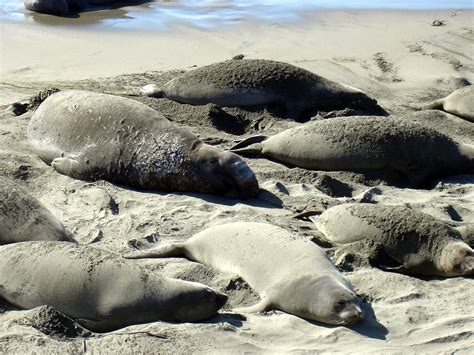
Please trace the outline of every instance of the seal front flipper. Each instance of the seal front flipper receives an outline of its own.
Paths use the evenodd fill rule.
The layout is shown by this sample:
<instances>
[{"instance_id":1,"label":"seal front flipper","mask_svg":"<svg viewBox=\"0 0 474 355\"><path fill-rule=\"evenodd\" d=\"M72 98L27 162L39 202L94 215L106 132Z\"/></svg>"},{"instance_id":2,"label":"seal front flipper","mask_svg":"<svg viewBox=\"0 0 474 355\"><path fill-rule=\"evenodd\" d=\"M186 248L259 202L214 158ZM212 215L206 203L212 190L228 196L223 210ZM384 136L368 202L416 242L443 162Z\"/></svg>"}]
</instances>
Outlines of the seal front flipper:
<instances>
[{"instance_id":1,"label":"seal front flipper","mask_svg":"<svg viewBox=\"0 0 474 355\"><path fill-rule=\"evenodd\" d=\"M177 257L185 257L185 242L177 242L161 245L154 249L124 254L122 257L128 259L156 258Z\"/></svg>"},{"instance_id":2,"label":"seal front flipper","mask_svg":"<svg viewBox=\"0 0 474 355\"><path fill-rule=\"evenodd\" d=\"M261 300L261 301L256 304L252 306L246 307L237 308L233 309L234 312L239 313L260 313L265 311L269 309L271 305L271 303L268 298L265 298Z\"/></svg>"},{"instance_id":3,"label":"seal front flipper","mask_svg":"<svg viewBox=\"0 0 474 355\"><path fill-rule=\"evenodd\" d=\"M378 266L382 271L393 272L408 275L410 274L404 265L395 266L391 267L391 266L380 265Z\"/></svg>"}]
</instances>

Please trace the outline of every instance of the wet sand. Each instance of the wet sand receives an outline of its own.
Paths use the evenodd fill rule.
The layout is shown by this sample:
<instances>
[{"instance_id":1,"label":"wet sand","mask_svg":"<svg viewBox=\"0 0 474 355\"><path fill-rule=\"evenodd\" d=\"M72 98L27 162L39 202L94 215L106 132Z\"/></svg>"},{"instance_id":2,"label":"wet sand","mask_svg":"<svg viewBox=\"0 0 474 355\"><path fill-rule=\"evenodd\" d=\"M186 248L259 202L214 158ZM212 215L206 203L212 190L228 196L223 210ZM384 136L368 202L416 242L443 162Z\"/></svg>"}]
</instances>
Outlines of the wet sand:
<instances>
[{"instance_id":1,"label":"wet sand","mask_svg":"<svg viewBox=\"0 0 474 355\"><path fill-rule=\"evenodd\" d=\"M285 61L363 90L376 99L394 118L422 122L466 143L474 144L474 125L455 116L437 111L414 111L408 105L442 97L467 82L474 83L474 45L473 11L328 11L308 14L308 21L299 25L246 22L238 26L209 30L178 26L170 32L100 32L9 23L1 23L0 99L3 105L24 99L47 87L78 88L124 95L137 92L138 87L151 82L164 83L184 70L244 54L248 58L261 58ZM474 310L472 306L473 278L418 278L385 272L369 267L343 270L365 302L366 319L361 324L350 327L329 326L304 320L278 311L243 317L232 312L232 307L254 304L258 298L241 279L177 257L166 260L140 260L136 262L166 275L205 283L229 295L229 302L221 314L207 322L195 324L172 324L160 322L129 327L103 336L65 336L64 328L50 326L59 320L40 310L21 311L4 304L0 316L0 352L162 352L166 353L279 352L321 352L398 353L403 352L470 353L474 351ZM232 221L266 221L298 232L302 237L318 241L317 232L311 223L295 220L292 216L304 210L322 208L346 202L373 202L390 205L408 205L453 225L474 224L474 175L448 177L431 182L429 191L398 188L382 178L344 172L323 172L292 168L264 159L247 159L263 189L258 198L250 201L227 200L209 195L150 193L135 191L103 181L88 183L60 175L37 158L28 145L26 136L29 114L17 117L2 109L0 120L0 174L14 178L50 209L82 243L96 238L95 246L116 253L131 251L131 245L150 247L167 240L183 240L210 225ZM205 141L225 149L247 136L258 134L269 135L298 124L290 120L278 119L266 111L252 112L231 108L223 110L236 120L232 125L219 125L223 118L214 114L210 106L197 107L177 104L164 99L135 98L162 112L176 123L188 126ZM446 26L430 26L434 19L446 20ZM329 254L334 256L334 249L325 245Z\"/></svg>"}]
</instances>

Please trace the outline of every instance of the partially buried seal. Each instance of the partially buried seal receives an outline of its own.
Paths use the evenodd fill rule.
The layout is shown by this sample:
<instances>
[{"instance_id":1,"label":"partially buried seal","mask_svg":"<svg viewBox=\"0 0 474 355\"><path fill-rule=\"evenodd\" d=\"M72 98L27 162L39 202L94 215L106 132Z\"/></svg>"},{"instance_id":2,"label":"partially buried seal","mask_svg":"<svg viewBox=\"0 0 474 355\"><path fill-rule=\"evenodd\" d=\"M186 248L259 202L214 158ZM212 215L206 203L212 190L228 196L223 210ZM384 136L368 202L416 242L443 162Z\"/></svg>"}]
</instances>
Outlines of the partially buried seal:
<instances>
[{"instance_id":1,"label":"partially buried seal","mask_svg":"<svg viewBox=\"0 0 474 355\"><path fill-rule=\"evenodd\" d=\"M251 308L236 310L244 312L257 312L272 308L277 309L309 319L331 324L349 324L358 322L364 317L359 305L359 301L350 284L339 272L324 251L312 242L304 240L279 227L264 223L238 222L211 227L197 234L184 243L164 244L153 250L131 253L124 256L129 258L164 257L183 256L191 260L200 262L226 272L230 272L240 275L262 298L261 302Z\"/></svg>"},{"instance_id":2,"label":"partially buried seal","mask_svg":"<svg viewBox=\"0 0 474 355\"><path fill-rule=\"evenodd\" d=\"M380 117L348 117L314 121L286 130L267 139L260 137L247 139L230 149L238 154L259 154L291 165L313 170L338 171L365 171L394 172L404 177L411 186L417 187L430 178L455 173L474 172L474 146L455 142L453 139L431 128L405 120Z\"/></svg>"},{"instance_id":3,"label":"partially buried seal","mask_svg":"<svg viewBox=\"0 0 474 355\"><path fill-rule=\"evenodd\" d=\"M128 186L150 190L212 193L233 197L254 197L258 191L258 182L252 171L240 157L232 153L221 151L204 143L188 130L173 124L158 112L145 105L133 100L116 96L83 91L72 90L59 92L47 98L39 107L32 117L28 131L28 138L31 145L40 158L59 172L74 178L86 180L102 179Z\"/></svg>"},{"instance_id":4,"label":"partially buried seal","mask_svg":"<svg viewBox=\"0 0 474 355\"><path fill-rule=\"evenodd\" d=\"M349 109L357 110L366 114L385 114L384 110L377 105L377 101L369 97L362 91L327 79L303 69L289 64L275 61L242 59L240 60L230 60L205 66L185 73L170 81L160 88L153 84L148 85L142 88L142 93L149 96L165 98L179 102L195 105L202 105L213 103L222 106L250 107L257 106L275 106L283 108L286 116L299 120L307 119L318 111L327 111Z\"/></svg>"},{"instance_id":5,"label":"partially buried seal","mask_svg":"<svg viewBox=\"0 0 474 355\"><path fill-rule=\"evenodd\" d=\"M30 195L16 183L9 179L0 177L0 244L6 244L27 241L39 240L60 241L74 241L61 222L39 201Z\"/></svg>"},{"instance_id":6,"label":"partially buried seal","mask_svg":"<svg viewBox=\"0 0 474 355\"><path fill-rule=\"evenodd\" d=\"M135 263L92 247L62 242L22 242L0 248L0 296L18 307L29 309L44 305L50 306L65 314L92 331L103 332L131 325L156 321L191 322L204 320L212 316L225 304L227 297L202 284L164 277L149 272Z\"/></svg>"},{"instance_id":7,"label":"partially buried seal","mask_svg":"<svg viewBox=\"0 0 474 355\"><path fill-rule=\"evenodd\" d=\"M398 265L391 267L379 266L387 270L416 275L434 275L448 277L474 275L474 257L473 250L463 241L460 233L455 229L426 214L416 211L404 206L385 206L369 204L341 204L327 210L313 220L317 227L329 240L338 245L354 246L358 243L371 246L380 247Z\"/></svg>"}]
</instances>

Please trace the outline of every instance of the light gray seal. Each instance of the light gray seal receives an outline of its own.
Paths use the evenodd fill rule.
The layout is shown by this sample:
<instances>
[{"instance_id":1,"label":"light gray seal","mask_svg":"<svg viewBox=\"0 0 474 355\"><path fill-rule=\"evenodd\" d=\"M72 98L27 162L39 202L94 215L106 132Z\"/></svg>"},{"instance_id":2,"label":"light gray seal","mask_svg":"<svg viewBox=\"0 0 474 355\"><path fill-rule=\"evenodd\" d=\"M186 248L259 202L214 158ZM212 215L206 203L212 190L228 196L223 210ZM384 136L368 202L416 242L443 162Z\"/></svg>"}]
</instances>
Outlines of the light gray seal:
<instances>
[{"instance_id":1,"label":"light gray seal","mask_svg":"<svg viewBox=\"0 0 474 355\"><path fill-rule=\"evenodd\" d=\"M379 246L398 266L384 269L414 275L433 275L447 277L474 275L474 254L472 249L462 240L462 236L456 229L445 224L428 215L404 206L386 206L370 204L342 204L330 208L313 220L319 230L332 242L339 245L349 245L360 242L373 246Z\"/></svg>"},{"instance_id":2,"label":"light gray seal","mask_svg":"<svg viewBox=\"0 0 474 355\"><path fill-rule=\"evenodd\" d=\"M240 154L259 154L290 165L313 170L340 171L377 171L394 172L405 177L410 185L416 187L434 176L474 171L474 146L458 143L449 137L431 128L407 120L378 117L348 117L314 121L286 130L267 139L263 137L251 138L236 145L230 150ZM259 142L247 145L259 140Z\"/></svg>"},{"instance_id":3,"label":"light gray seal","mask_svg":"<svg viewBox=\"0 0 474 355\"><path fill-rule=\"evenodd\" d=\"M247 312L259 312L272 308L278 309L305 318L331 324L353 324L363 319L363 313L359 306L359 301L350 284L339 272L324 251L313 243L294 235L282 228L264 223L238 222L211 227L195 235L183 243L164 244L153 250L131 253L124 256L129 258L166 257L184 256L188 259L208 265L222 271L238 274L259 294L262 300L254 306L236 311Z\"/></svg>"},{"instance_id":4,"label":"light gray seal","mask_svg":"<svg viewBox=\"0 0 474 355\"><path fill-rule=\"evenodd\" d=\"M143 104L133 100L116 96L76 90L58 92L49 97L43 102L32 116L28 130L28 139L33 149L41 159L61 173L77 179L90 180L102 179L128 186L149 190L179 192L196 192L220 194L229 197L254 197L259 189L256 177L244 161L236 154L221 151L204 143L188 130L173 124L158 112Z\"/></svg>"},{"instance_id":5,"label":"light gray seal","mask_svg":"<svg viewBox=\"0 0 474 355\"><path fill-rule=\"evenodd\" d=\"M0 244L4 244L15 243L25 241L43 240L50 241L67 241L74 242L74 240L66 230L61 222L39 201L30 195L22 188L18 184L7 178L0 177Z\"/></svg>"},{"instance_id":6,"label":"light gray seal","mask_svg":"<svg viewBox=\"0 0 474 355\"><path fill-rule=\"evenodd\" d=\"M474 123L474 85L470 85L459 89L455 91L446 97L441 99L436 100L428 104L422 105L421 108L426 109L436 109L444 111L450 113Z\"/></svg>"},{"instance_id":7,"label":"light gray seal","mask_svg":"<svg viewBox=\"0 0 474 355\"><path fill-rule=\"evenodd\" d=\"M303 120L312 116L318 111L328 111L350 109L361 111L367 114L385 114L384 110L377 105L377 101L369 97L362 91L327 79L301 68L285 63L269 60L247 59L230 60L209 65L187 72L170 81L160 88L153 84L145 86L141 90L144 95L155 97L161 97L182 103L194 105L203 105L211 103L226 107L243 107L268 106L281 107L287 116L299 120Z\"/></svg>"},{"instance_id":8,"label":"light gray seal","mask_svg":"<svg viewBox=\"0 0 474 355\"><path fill-rule=\"evenodd\" d=\"M101 332L109 331L130 325L157 321L186 322L194 322L204 320L214 315L225 304L227 297L202 284L164 277L150 272L133 262L89 246L60 242L23 242L0 247L0 296L20 308L29 309L44 305L50 306L70 317L92 331Z\"/></svg>"}]
</instances>

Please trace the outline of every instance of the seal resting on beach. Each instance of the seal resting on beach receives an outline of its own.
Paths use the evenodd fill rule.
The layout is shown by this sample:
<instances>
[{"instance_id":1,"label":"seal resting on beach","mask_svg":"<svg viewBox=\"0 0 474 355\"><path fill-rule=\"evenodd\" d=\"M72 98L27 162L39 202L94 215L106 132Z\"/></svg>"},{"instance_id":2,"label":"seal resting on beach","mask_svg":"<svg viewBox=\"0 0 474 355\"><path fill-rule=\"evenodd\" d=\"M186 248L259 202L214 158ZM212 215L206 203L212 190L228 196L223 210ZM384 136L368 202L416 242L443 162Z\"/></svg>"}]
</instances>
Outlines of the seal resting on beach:
<instances>
[{"instance_id":1,"label":"seal resting on beach","mask_svg":"<svg viewBox=\"0 0 474 355\"><path fill-rule=\"evenodd\" d=\"M449 137L428 127L406 120L377 117L348 117L314 121L286 130L267 139L263 137L250 138L234 146L231 151L241 154L259 154L293 166L314 170L337 171L375 171L394 172L404 177L411 186L417 187L431 177L451 173L457 173L474 171L474 146L457 143Z\"/></svg>"},{"instance_id":2,"label":"seal resting on beach","mask_svg":"<svg viewBox=\"0 0 474 355\"><path fill-rule=\"evenodd\" d=\"M39 201L27 193L17 184L11 180L6 178L0 177L0 244L6 244L27 241L41 240L50 241L66 241L75 242L58 219Z\"/></svg>"},{"instance_id":3,"label":"seal resting on beach","mask_svg":"<svg viewBox=\"0 0 474 355\"><path fill-rule=\"evenodd\" d=\"M384 114L385 112L374 99L370 98L362 91L324 78L301 68L285 63L267 60L261 60L239 59L226 61L202 67L185 73L170 81L160 88L153 84L145 86L141 90L144 95L165 98L182 103L197 105L203 105L211 103L226 107L248 107L269 106L282 107L286 116L300 120L308 118L318 111L327 111L351 109L370 114Z\"/></svg>"},{"instance_id":4,"label":"seal resting on beach","mask_svg":"<svg viewBox=\"0 0 474 355\"><path fill-rule=\"evenodd\" d=\"M225 304L227 297L202 284L164 277L150 272L133 262L89 246L60 242L23 242L0 247L0 296L20 308L29 309L44 305L50 306L72 318L85 327L93 331L104 332L131 325L156 321L189 322L201 321L211 317Z\"/></svg>"},{"instance_id":5,"label":"seal resting on beach","mask_svg":"<svg viewBox=\"0 0 474 355\"><path fill-rule=\"evenodd\" d=\"M182 191L220 194L229 197L254 197L258 191L258 182L250 168L238 155L221 151L204 143L188 130L173 124L158 112L143 104L133 100L116 96L76 90L58 92L47 98L32 116L28 131L28 139L33 149L41 159L61 173L77 179L90 180L102 179L132 187L160 191Z\"/></svg>"},{"instance_id":6,"label":"seal resting on beach","mask_svg":"<svg viewBox=\"0 0 474 355\"><path fill-rule=\"evenodd\" d=\"M474 275L474 252L462 239L461 234L455 229L437 220L431 216L404 206L386 206L370 204L341 204L324 211L319 217L312 219L319 230L332 242L338 245L346 245L346 250L351 249L352 243L361 243L365 246L380 247L399 266L391 267L376 265L384 269L412 275L425 275L449 277Z\"/></svg>"},{"instance_id":7,"label":"seal resting on beach","mask_svg":"<svg viewBox=\"0 0 474 355\"><path fill-rule=\"evenodd\" d=\"M450 113L474 123L474 85L470 85L459 89L455 91L446 97L441 99L436 100L428 104L422 106L417 108L428 109L436 109L444 111Z\"/></svg>"},{"instance_id":8,"label":"seal resting on beach","mask_svg":"<svg viewBox=\"0 0 474 355\"><path fill-rule=\"evenodd\" d=\"M272 308L278 309L305 318L331 324L353 324L363 319L363 313L359 306L359 301L350 284L339 272L324 251L314 243L302 239L279 227L264 223L238 222L211 227L191 237L188 241L162 245L155 249L127 254L125 258L176 257L181 256L208 265L224 272L230 272L240 275L263 299L254 306L236 311L247 312L259 312Z\"/></svg>"}]
</instances>

